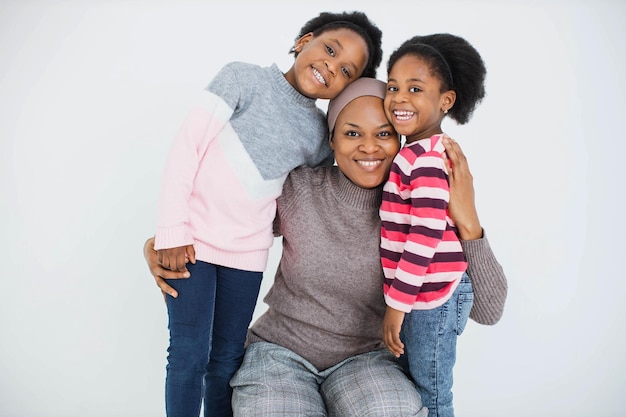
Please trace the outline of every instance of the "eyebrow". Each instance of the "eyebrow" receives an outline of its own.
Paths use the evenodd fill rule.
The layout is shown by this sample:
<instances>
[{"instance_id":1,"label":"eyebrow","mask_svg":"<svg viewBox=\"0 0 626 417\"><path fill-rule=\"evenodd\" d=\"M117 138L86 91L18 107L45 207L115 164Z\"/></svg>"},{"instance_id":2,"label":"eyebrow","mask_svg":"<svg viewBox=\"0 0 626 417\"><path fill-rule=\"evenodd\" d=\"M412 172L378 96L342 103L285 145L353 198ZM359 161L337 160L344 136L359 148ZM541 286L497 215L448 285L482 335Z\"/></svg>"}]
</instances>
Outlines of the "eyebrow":
<instances>
[{"instance_id":1,"label":"eyebrow","mask_svg":"<svg viewBox=\"0 0 626 417\"><path fill-rule=\"evenodd\" d=\"M330 41L335 42L341 49L345 49L344 48L342 44L339 40L340 39L334 38L329 38Z\"/></svg>"},{"instance_id":2,"label":"eyebrow","mask_svg":"<svg viewBox=\"0 0 626 417\"><path fill-rule=\"evenodd\" d=\"M378 129L389 127L391 127L391 123L387 122L389 123L384 123L376 127ZM348 122L346 122L345 125L347 125L351 126L355 128L360 128L360 125L354 123Z\"/></svg>"},{"instance_id":3,"label":"eyebrow","mask_svg":"<svg viewBox=\"0 0 626 417\"><path fill-rule=\"evenodd\" d=\"M420 78L410 78L405 81L409 82L413 82L424 83L425 81ZM397 83L399 81L395 80L397 79L389 78L387 82L393 82Z\"/></svg>"}]
</instances>

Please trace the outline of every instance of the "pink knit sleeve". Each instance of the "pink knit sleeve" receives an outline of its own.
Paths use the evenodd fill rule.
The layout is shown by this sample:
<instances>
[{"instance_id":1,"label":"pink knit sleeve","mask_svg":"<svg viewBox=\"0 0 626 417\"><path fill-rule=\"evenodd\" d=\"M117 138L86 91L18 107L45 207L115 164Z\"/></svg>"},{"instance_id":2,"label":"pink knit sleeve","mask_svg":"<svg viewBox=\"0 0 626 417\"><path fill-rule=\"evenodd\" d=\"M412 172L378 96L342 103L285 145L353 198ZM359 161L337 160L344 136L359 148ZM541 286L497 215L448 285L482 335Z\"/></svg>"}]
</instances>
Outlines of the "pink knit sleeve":
<instances>
[{"instance_id":1,"label":"pink knit sleeve","mask_svg":"<svg viewBox=\"0 0 626 417\"><path fill-rule=\"evenodd\" d=\"M190 112L177 135L167 157L162 179L162 184L159 199L157 217L157 228L155 238L155 249L171 248L193 244L193 239L189 225L189 213L188 200L193 190L194 180L204 154L219 132L229 120L233 110L217 96L205 90L198 103Z\"/></svg>"}]
</instances>

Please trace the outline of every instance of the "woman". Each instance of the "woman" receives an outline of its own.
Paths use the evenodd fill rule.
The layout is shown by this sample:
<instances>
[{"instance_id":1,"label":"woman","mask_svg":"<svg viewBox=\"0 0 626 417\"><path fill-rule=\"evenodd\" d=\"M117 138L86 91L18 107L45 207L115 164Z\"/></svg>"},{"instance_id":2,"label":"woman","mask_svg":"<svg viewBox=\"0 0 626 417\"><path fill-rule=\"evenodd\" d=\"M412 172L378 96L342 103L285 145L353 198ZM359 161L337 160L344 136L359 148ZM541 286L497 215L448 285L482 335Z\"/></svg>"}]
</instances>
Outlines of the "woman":
<instances>
[{"instance_id":1,"label":"woman","mask_svg":"<svg viewBox=\"0 0 626 417\"><path fill-rule=\"evenodd\" d=\"M300 168L293 171L286 182L279 201L274 233L283 236L283 252L274 283L265 299L269 309L251 326L244 362L232 380L234 416L335 416L346 415L423 416L427 415L415 388L393 355L385 349L381 338L382 320L385 310L382 289L383 278L379 257L380 222L378 212L383 184L399 145L397 136L384 115L382 104L386 85L378 80L363 78L353 83L330 104L328 119L337 166L314 169ZM451 173L452 193L451 213L457 225L467 257L476 295L472 317L478 322L492 324L500 318L506 294L506 279L482 232L474 206L472 180L464 158L457 145L452 142L447 145L454 169ZM144 247L146 258L159 287L165 292L176 295L161 277L180 277L182 273L172 273L159 268L149 239Z\"/></svg>"}]
</instances>

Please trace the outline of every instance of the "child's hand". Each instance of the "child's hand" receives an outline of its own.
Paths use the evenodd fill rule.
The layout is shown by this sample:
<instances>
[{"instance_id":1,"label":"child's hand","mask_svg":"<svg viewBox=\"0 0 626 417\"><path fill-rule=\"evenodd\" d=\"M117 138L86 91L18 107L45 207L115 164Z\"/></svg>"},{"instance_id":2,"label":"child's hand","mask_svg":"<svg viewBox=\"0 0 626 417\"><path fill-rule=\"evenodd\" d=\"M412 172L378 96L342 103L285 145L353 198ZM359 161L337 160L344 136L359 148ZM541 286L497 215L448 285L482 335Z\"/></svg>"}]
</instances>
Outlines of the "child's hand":
<instances>
[{"instance_id":1,"label":"child's hand","mask_svg":"<svg viewBox=\"0 0 626 417\"><path fill-rule=\"evenodd\" d=\"M383 340L388 349L397 357L398 357L404 353L404 346L400 339L400 332L405 313L388 306L387 307L383 322Z\"/></svg>"},{"instance_id":2,"label":"child's hand","mask_svg":"<svg viewBox=\"0 0 626 417\"><path fill-rule=\"evenodd\" d=\"M187 261L195 264L195 251L192 244L185 246L158 250L158 261L163 267L172 271L179 272L187 271L186 265Z\"/></svg>"}]
</instances>

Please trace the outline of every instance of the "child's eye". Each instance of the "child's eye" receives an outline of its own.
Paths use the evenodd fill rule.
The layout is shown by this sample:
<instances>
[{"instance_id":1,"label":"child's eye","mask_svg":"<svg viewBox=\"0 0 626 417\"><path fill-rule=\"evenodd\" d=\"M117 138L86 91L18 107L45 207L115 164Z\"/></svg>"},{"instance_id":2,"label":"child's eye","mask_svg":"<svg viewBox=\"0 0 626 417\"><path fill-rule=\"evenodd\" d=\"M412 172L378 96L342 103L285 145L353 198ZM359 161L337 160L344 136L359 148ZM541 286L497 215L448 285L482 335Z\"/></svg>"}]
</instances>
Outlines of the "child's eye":
<instances>
[{"instance_id":1,"label":"child's eye","mask_svg":"<svg viewBox=\"0 0 626 417\"><path fill-rule=\"evenodd\" d=\"M334 57L335 55L334 49L331 47L327 45L326 46L327 52L332 56Z\"/></svg>"},{"instance_id":2,"label":"child's eye","mask_svg":"<svg viewBox=\"0 0 626 417\"><path fill-rule=\"evenodd\" d=\"M418 87L413 87L409 88L409 91L414 93L417 92L423 91Z\"/></svg>"},{"instance_id":3,"label":"child's eye","mask_svg":"<svg viewBox=\"0 0 626 417\"><path fill-rule=\"evenodd\" d=\"M341 69L345 76L347 76L349 78L351 77L351 73L350 72L347 68L343 67L341 68L343 69Z\"/></svg>"},{"instance_id":4,"label":"child's eye","mask_svg":"<svg viewBox=\"0 0 626 417\"><path fill-rule=\"evenodd\" d=\"M390 86L386 89L391 92L396 92L398 91L397 87L393 86Z\"/></svg>"}]
</instances>

